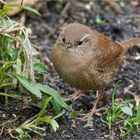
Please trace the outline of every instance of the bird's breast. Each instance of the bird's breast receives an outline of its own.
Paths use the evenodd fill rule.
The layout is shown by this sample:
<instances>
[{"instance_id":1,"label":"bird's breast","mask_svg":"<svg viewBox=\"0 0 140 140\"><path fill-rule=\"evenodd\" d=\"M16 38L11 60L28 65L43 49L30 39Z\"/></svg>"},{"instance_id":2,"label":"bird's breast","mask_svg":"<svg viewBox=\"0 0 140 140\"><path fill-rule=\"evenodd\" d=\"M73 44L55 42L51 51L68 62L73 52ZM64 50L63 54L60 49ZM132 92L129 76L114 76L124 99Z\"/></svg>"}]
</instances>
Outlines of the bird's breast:
<instances>
[{"instance_id":1,"label":"bird's breast","mask_svg":"<svg viewBox=\"0 0 140 140\"><path fill-rule=\"evenodd\" d=\"M59 50L56 49L58 48L54 48L52 51L52 59L54 67L57 72L61 78L72 86L83 90L100 90L106 87L107 85L111 80L115 73L107 69L105 74L104 71L100 70L100 72L97 68L97 64L95 60L91 57L91 58L84 57L84 56L80 58L78 55L69 55L63 54L63 52ZM91 56L90 54L89 56Z\"/></svg>"}]
</instances>

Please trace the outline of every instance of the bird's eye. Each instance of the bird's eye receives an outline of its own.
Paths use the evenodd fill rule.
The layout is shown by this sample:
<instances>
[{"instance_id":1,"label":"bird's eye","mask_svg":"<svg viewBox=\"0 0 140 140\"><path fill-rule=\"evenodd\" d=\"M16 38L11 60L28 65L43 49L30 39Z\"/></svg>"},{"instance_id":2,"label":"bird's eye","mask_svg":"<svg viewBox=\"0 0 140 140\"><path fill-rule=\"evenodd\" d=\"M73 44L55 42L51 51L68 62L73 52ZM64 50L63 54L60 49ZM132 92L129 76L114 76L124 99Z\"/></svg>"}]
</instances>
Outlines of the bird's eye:
<instances>
[{"instance_id":1,"label":"bird's eye","mask_svg":"<svg viewBox=\"0 0 140 140\"><path fill-rule=\"evenodd\" d=\"M65 38L63 36L62 40L65 44Z\"/></svg>"},{"instance_id":2,"label":"bird's eye","mask_svg":"<svg viewBox=\"0 0 140 140\"><path fill-rule=\"evenodd\" d=\"M78 45L82 45L83 41L79 41L78 44Z\"/></svg>"},{"instance_id":3,"label":"bird's eye","mask_svg":"<svg viewBox=\"0 0 140 140\"><path fill-rule=\"evenodd\" d=\"M84 43L88 42L89 41L89 37L90 35L89 34L85 34L80 40L78 43L79 46L83 44Z\"/></svg>"}]
</instances>

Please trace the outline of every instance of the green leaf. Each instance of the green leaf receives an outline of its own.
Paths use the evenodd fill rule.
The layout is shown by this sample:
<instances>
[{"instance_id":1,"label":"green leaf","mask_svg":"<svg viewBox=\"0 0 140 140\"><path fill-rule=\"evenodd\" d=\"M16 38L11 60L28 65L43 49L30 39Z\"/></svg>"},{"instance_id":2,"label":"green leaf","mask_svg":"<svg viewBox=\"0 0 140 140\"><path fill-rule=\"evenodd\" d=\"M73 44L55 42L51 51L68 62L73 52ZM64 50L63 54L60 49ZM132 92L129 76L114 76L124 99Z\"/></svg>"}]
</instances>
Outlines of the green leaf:
<instances>
[{"instance_id":1,"label":"green leaf","mask_svg":"<svg viewBox=\"0 0 140 140\"><path fill-rule=\"evenodd\" d=\"M35 63L33 64L34 70L36 70L43 73L44 72L48 72L48 67L42 63L38 62L39 63Z\"/></svg>"},{"instance_id":2,"label":"green leaf","mask_svg":"<svg viewBox=\"0 0 140 140\"><path fill-rule=\"evenodd\" d=\"M51 100L51 103L55 112L58 113L62 110L63 107L54 100Z\"/></svg>"},{"instance_id":3,"label":"green leaf","mask_svg":"<svg viewBox=\"0 0 140 140\"><path fill-rule=\"evenodd\" d=\"M93 118L94 117L90 116L87 118L87 123L84 125L85 129L87 127L93 127Z\"/></svg>"},{"instance_id":4,"label":"green leaf","mask_svg":"<svg viewBox=\"0 0 140 140\"><path fill-rule=\"evenodd\" d=\"M112 109L114 112L115 106L115 94L116 90L118 87L121 81L119 79L116 83L114 89L113 87L112 96Z\"/></svg>"},{"instance_id":5,"label":"green leaf","mask_svg":"<svg viewBox=\"0 0 140 140\"><path fill-rule=\"evenodd\" d=\"M64 109L60 112L54 117L52 118L56 119L62 116L62 114L63 116L66 111Z\"/></svg>"},{"instance_id":6,"label":"green leaf","mask_svg":"<svg viewBox=\"0 0 140 140\"><path fill-rule=\"evenodd\" d=\"M28 54L32 54L32 47L30 41L28 37L28 33L27 30L23 30L24 38L23 42L23 46L25 49L27 53Z\"/></svg>"},{"instance_id":7,"label":"green leaf","mask_svg":"<svg viewBox=\"0 0 140 140\"><path fill-rule=\"evenodd\" d=\"M133 104L132 103L128 103L129 107L132 109L133 108Z\"/></svg>"},{"instance_id":8,"label":"green leaf","mask_svg":"<svg viewBox=\"0 0 140 140\"><path fill-rule=\"evenodd\" d=\"M39 87L38 88L38 84L33 83L33 82L28 80L28 79L21 75L17 75L17 78L23 87L25 88L31 93L37 97L41 98L42 96L42 94Z\"/></svg>"},{"instance_id":9,"label":"green leaf","mask_svg":"<svg viewBox=\"0 0 140 140\"><path fill-rule=\"evenodd\" d=\"M50 98L47 98L43 106L43 107L38 116L35 123L37 125L41 122L45 122L49 123L52 127L55 132L59 127L58 123L54 120L55 119L51 117L53 116L43 116L43 114L44 114L49 102L52 98L53 97L48 97ZM44 117L41 117L42 116Z\"/></svg>"},{"instance_id":10,"label":"green leaf","mask_svg":"<svg viewBox=\"0 0 140 140\"><path fill-rule=\"evenodd\" d=\"M35 9L31 7L26 5L22 5L23 9L24 9L37 15L40 16L40 13Z\"/></svg>"},{"instance_id":11,"label":"green leaf","mask_svg":"<svg viewBox=\"0 0 140 140\"><path fill-rule=\"evenodd\" d=\"M125 3L122 1L121 0L119 4L120 6L120 7L124 8L125 7Z\"/></svg>"},{"instance_id":12,"label":"green leaf","mask_svg":"<svg viewBox=\"0 0 140 140\"><path fill-rule=\"evenodd\" d=\"M76 118L78 117L78 113L74 111L70 113L71 118L75 119Z\"/></svg>"},{"instance_id":13,"label":"green leaf","mask_svg":"<svg viewBox=\"0 0 140 140\"><path fill-rule=\"evenodd\" d=\"M121 110L126 114L132 116L133 112L132 114L132 109L130 107L126 106L120 106Z\"/></svg>"},{"instance_id":14,"label":"green leaf","mask_svg":"<svg viewBox=\"0 0 140 140\"><path fill-rule=\"evenodd\" d=\"M38 116L36 120L36 125L38 125L39 121L39 120L41 117L42 115L43 117L43 113L44 114L49 102L52 98L53 97L48 97L50 98L47 98L45 102L41 111L40 111Z\"/></svg>"},{"instance_id":15,"label":"green leaf","mask_svg":"<svg viewBox=\"0 0 140 140\"><path fill-rule=\"evenodd\" d=\"M40 90L44 93L49 95L52 96L56 103L57 102L60 106L64 107L64 108L69 110L68 106L67 105L63 99L57 91L47 85L43 85L39 84L36 86L40 87Z\"/></svg>"},{"instance_id":16,"label":"green leaf","mask_svg":"<svg viewBox=\"0 0 140 140\"><path fill-rule=\"evenodd\" d=\"M17 22L15 22L15 21L10 19L9 17L8 19L7 19L2 22L1 23L0 27L3 28L8 28ZM0 9L0 11L1 11L1 10Z\"/></svg>"},{"instance_id":17,"label":"green leaf","mask_svg":"<svg viewBox=\"0 0 140 140\"><path fill-rule=\"evenodd\" d=\"M16 128L15 131L22 135L25 133L21 128Z\"/></svg>"},{"instance_id":18,"label":"green leaf","mask_svg":"<svg viewBox=\"0 0 140 140\"><path fill-rule=\"evenodd\" d=\"M5 6L1 9L0 10L0 17L4 16L7 11L11 10L11 7L7 6Z\"/></svg>"},{"instance_id":19,"label":"green leaf","mask_svg":"<svg viewBox=\"0 0 140 140\"><path fill-rule=\"evenodd\" d=\"M58 123L51 117L53 116L45 116L43 117L42 117L38 120L41 122L46 122L50 124L55 132L56 132L56 131L59 127Z\"/></svg>"},{"instance_id":20,"label":"green leaf","mask_svg":"<svg viewBox=\"0 0 140 140\"><path fill-rule=\"evenodd\" d=\"M137 109L136 120L138 123L140 120L140 102L139 100L139 104Z\"/></svg>"},{"instance_id":21,"label":"green leaf","mask_svg":"<svg viewBox=\"0 0 140 140\"><path fill-rule=\"evenodd\" d=\"M104 24L104 20L103 20L99 18L101 17L97 16L95 21L97 25L101 25Z\"/></svg>"},{"instance_id":22,"label":"green leaf","mask_svg":"<svg viewBox=\"0 0 140 140\"><path fill-rule=\"evenodd\" d=\"M59 125L58 125L57 121L52 118L51 123L49 124L51 124L54 131L56 132L57 129L59 129Z\"/></svg>"}]
</instances>

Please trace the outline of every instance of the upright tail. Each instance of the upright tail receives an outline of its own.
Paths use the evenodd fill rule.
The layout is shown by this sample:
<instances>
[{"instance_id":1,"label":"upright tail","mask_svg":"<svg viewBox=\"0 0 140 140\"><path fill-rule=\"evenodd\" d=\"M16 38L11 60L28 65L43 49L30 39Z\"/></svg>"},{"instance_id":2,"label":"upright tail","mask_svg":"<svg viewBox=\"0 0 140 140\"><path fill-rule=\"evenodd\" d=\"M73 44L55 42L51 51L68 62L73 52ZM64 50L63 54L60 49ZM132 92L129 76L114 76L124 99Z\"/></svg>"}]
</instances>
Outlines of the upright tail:
<instances>
[{"instance_id":1,"label":"upright tail","mask_svg":"<svg viewBox=\"0 0 140 140\"><path fill-rule=\"evenodd\" d=\"M124 48L124 52L122 53L126 53L128 50L128 49L133 47L137 45L140 45L140 38L134 38L127 40L120 43L120 45Z\"/></svg>"}]
</instances>

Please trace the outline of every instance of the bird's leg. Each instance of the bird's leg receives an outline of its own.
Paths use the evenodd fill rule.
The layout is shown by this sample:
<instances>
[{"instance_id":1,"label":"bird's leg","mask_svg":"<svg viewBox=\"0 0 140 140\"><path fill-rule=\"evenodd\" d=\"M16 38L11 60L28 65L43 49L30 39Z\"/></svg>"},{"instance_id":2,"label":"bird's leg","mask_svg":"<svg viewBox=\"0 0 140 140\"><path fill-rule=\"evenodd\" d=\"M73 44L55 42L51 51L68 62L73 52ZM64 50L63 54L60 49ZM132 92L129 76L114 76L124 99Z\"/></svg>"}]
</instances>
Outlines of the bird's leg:
<instances>
[{"instance_id":1,"label":"bird's leg","mask_svg":"<svg viewBox=\"0 0 140 140\"><path fill-rule=\"evenodd\" d=\"M90 113L88 113L92 116L97 113L97 106L101 96L101 93L98 91L96 91L96 100L94 105Z\"/></svg>"},{"instance_id":2,"label":"bird's leg","mask_svg":"<svg viewBox=\"0 0 140 140\"><path fill-rule=\"evenodd\" d=\"M94 105L91 111L87 114L81 114L81 116L85 116L79 119L84 119L82 120L89 118L89 117L93 117L93 115L98 115L99 117L100 113L98 113L106 108L103 107L98 109L96 108L100 99L101 95L102 94L98 91L96 91L96 100Z\"/></svg>"},{"instance_id":3,"label":"bird's leg","mask_svg":"<svg viewBox=\"0 0 140 140\"><path fill-rule=\"evenodd\" d=\"M83 97L85 92L86 91L82 90L78 89L80 90L76 90L73 94L69 96L66 100L67 101L71 100L74 101L81 97L82 95Z\"/></svg>"}]
</instances>

